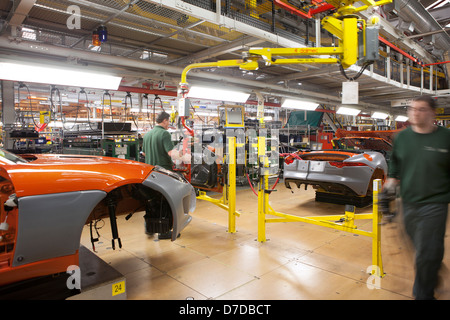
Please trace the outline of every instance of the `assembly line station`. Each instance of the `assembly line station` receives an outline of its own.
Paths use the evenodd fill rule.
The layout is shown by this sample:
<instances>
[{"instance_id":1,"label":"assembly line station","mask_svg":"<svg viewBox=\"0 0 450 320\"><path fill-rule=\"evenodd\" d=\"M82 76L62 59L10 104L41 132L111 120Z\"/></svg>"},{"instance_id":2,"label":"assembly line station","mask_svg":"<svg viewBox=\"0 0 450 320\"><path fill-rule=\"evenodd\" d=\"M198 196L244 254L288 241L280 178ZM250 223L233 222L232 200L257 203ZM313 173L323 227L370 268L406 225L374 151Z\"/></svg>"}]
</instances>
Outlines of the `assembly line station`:
<instances>
[{"instance_id":1,"label":"assembly line station","mask_svg":"<svg viewBox=\"0 0 450 320\"><path fill-rule=\"evenodd\" d=\"M409 126L406 109L414 97L427 94L437 100L436 125L450 128L450 1L440 0L326 0L160 0L9 0L0 2L0 67L2 148L0 165L2 210L0 217L0 299L101 300L344 300L413 300L414 250L401 222L402 210L399 198L390 203L393 215L382 214L378 201L389 161L387 149L352 146L352 156L339 145L353 139L376 141L391 147L396 134ZM190 155L190 163L174 160L173 173L144 164L143 137L155 127L158 114L170 113L168 132L181 155ZM380 161L366 179L359 171L349 172L338 155L365 157L366 161ZM449 256L446 252L441 283L435 293L439 300L450 299ZM335 172L331 182L306 181L301 165L307 163L309 173ZM317 154L335 149L329 164ZM169 228L174 232L169 240L157 237ZM349 184L352 178L361 190ZM324 170L330 163L334 171Z\"/></svg>"}]
</instances>

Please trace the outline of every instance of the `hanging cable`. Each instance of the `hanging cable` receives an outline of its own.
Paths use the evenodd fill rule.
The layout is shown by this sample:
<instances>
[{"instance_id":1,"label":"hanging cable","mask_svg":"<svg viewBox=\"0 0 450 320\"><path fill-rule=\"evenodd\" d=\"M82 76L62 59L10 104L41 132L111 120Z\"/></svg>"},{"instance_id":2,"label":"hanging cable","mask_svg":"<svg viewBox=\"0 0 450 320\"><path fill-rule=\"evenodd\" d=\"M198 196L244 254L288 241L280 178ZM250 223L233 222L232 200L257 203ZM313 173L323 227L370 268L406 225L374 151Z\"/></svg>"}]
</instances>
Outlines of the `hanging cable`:
<instances>
[{"instance_id":1,"label":"hanging cable","mask_svg":"<svg viewBox=\"0 0 450 320\"><path fill-rule=\"evenodd\" d=\"M161 99L158 95L155 95L155 97L153 101L153 127L155 126L156 116L156 100L158 100L160 101L160 105L163 112L165 112L163 105L163 103Z\"/></svg>"},{"instance_id":2,"label":"hanging cable","mask_svg":"<svg viewBox=\"0 0 450 320\"><path fill-rule=\"evenodd\" d=\"M142 96L142 100L145 99L146 99L146 106L147 120L150 121L149 105L149 103L148 94L146 93Z\"/></svg>"},{"instance_id":3,"label":"hanging cable","mask_svg":"<svg viewBox=\"0 0 450 320\"><path fill-rule=\"evenodd\" d=\"M31 100L31 96L30 91L28 86L22 82L19 82L18 91L18 106L20 110L20 105L21 101L20 96L21 88L25 88L26 89L28 94L27 98L29 103L30 111L27 113L30 114L33 121L33 123L36 128L40 128L40 127L39 123L37 123L34 116L32 104ZM23 126L25 127L27 124L25 123L25 119L19 109L19 116L16 115L16 119L17 117L19 121L17 121L17 122L21 121Z\"/></svg>"},{"instance_id":4,"label":"hanging cable","mask_svg":"<svg viewBox=\"0 0 450 320\"><path fill-rule=\"evenodd\" d=\"M55 92L58 98L59 102L60 119L62 126L60 131L59 129L59 146L57 143L56 147L56 151L62 151L63 142L64 138L64 124L65 120L63 117L62 102L61 95L59 90L56 86L52 85L51 87L50 98L51 106L50 104L51 111L51 115L50 117L51 119L53 114L57 114L53 99L53 95ZM56 123L56 115L54 119L53 117L53 121Z\"/></svg>"},{"instance_id":5,"label":"hanging cable","mask_svg":"<svg viewBox=\"0 0 450 320\"><path fill-rule=\"evenodd\" d=\"M192 110L193 110L193 114L197 116L200 121L206 125L212 121L211 119L207 121L205 121L205 119L200 117L197 113L196 115L196 111L194 107L190 101L189 99L189 104Z\"/></svg>"},{"instance_id":6,"label":"hanging cable","mask_svg":"<svg viewBox=\"0 0 450 320\"><path fill-rule=\"evenodd\" d=\"M104 112L105 100L105 96L109 96L110 104L110 109L112 109L112 104L111 95L110 95L108 90L106 90L103 92L102 99L102 115L101 119L102 125L102 139L104 139ZM112 111L110 111L111 119L112 117Z\"/></svg>"},{"instance_id":7,"label":"hanging cable","mask_svg":"<svg viewBox=\"0 0 450 320\"><path fill-rule=\"evenodd\" d=\"M124 113L124 119L123 124L124 126L127 120L127 98L129 98L130 99L130 103L132 104L131 99L131 95L130 92L127 92L127 95L125 96ZM124 129L122 128L123 129L119 131L121 131Z\"/></svg>"},{"instance_id":8,"label":"hanging cable","mask_svg":"<svg viewBox=\"0 0 450 320\"><path fill-rule=\"evenodd\" d=\"M62 106L61 95L59 90L56 86L52 85L51 88L50 96L50 100L51 104L50 103L51 113L57 115L57 110L54 104L53 98L53 94L56 93L56 94L59 99L59 103L60 117L61 121L63 120L62 115ZM53 119L56 120L56 118Z\"/></svg>"},{"instance_id":9,"label":"hanging cable","mask_svg":"<svg viewBox=\"0 0 450 320\"><path fill-rule=\"evenodd\" d=\"M105 96L108 96L109 98L110 112L111 123L113 124L114 130L115 131L123 131L123 130L125 127L125 121L122 125L122 128L119 130L117 129L116 124L114 121L112 110L112 99L111 95L108 90L105 90L102 96L102 127L104 127L104 109L105 103L104 105L105 100ZM126 108L125 110L125 115L126 113ZM103 131L104 134L104 129L102 129Z\"/></svg>"},{"instance_id":10,"label":"hanging cable","mask_svg":"<svg viewBox=\"0 0 450 320\"><path fill-rule=\"evenodd\" d=\"M84 88L80 88L80 90L78 93L78 97L77 95L78 100L77 102L80 107L80 94L84 94L85 96L86 105L87 113L87 117L88 125L91 130L95 130L99 128L97 127L92 128L92 123L90 119L90 113L91 111L89 107L89 101L88 96Z\"/></svg>"},{"instance_id":11,"label":"hanging cable","mask_svg":"<svg viewBox=\"0 0 450 320\"><path fill-rule=\"evenodd\" d=\"M347 79L351 81L353 81L359 78L365 70L371 63L365 62L367 63L364 63L360 70L358 72L355 76L350 78L345 72L343 67L342 64L339 63L339 66L341 74Z\"/></svg>"},{"instance_id":12,"label":"hanging cable","mask_svg":"<svg viewBox=\"0 0 450 320\"><path fill-rule=\"evenodd\" d=\"M81 108L80 103L79 94L78 92L78 97L76 114L74 122L72 127L70 128L66 128L65 126L65 122L63 122L63 128L66 130L71 131L77 124L78 117L80 108ZM81 88L81 91L84 91L84 88Z\"/></svg>"},{"instance_id":13,"label":"hanging cable","mask_svg":"<svg viewBox=\"0 0 450 320\"><path fill-rule=\"evenodd\" d=\"M18 94L17 92L18 98L18 106L17 110L15 107L15 118L14 122L17 123L22 122L22 125L25 125L24 121L20 108L20 104L21 100L20 95L20 89L23 83L19 83L18 90Z\"/></svg>"},{"instance_id":14,"label":"hanging cable","mask_svg":"<svg viewBox=\"0 0 450 320\"><path fill-rule=\"evenodd\" d=\"M110 95L108 90L106 90L103 92L102 99L102 124L103 126L104 118L104 109L105 103L104 105L105 97L105 96L109 96L110 102L110 107L112 103L111 99L111 95ZM111 116L111 121L112 119L112 112L110 112Z\"/></svg>"},{"instance_id":15,"label":"hanging cable","mask_svg":"<svg viewBox=\"0 0 450 320\"><path fill-rule=\"evenodd\" d=\"M127 98L129 98L130 102L130 113L133 121L136 127L137 132L139 128L138 125L138 121L135 116L132 112L133 107L132 102L132 98L130 92L127 92L127 94L125 98L125 111L127 107Z\"/></svg>"},{"instance_id":16,"label":"hanging cable","mask_svg":"<svg viewBox=\"0 0 450 320\"><path fill-rule=\"evenodd\" d=\"M65 127L65 123L63 123L63 126L65 130L72 130L77 124L80 110L82 106L81 107L80 98L80 94L84 94L85 96L85 100L87 105L88 103L88 97L86 92L84 88L80 88L80 91L78 92L77 99L77 109L75 118L74 123L71 128L67 128ZM90 110L89 108L86 104L87 113L88 125L91 130L95 130L97 128L93 128L90 119L90 114L89 116Z\"/></svg>"}]
</instances>

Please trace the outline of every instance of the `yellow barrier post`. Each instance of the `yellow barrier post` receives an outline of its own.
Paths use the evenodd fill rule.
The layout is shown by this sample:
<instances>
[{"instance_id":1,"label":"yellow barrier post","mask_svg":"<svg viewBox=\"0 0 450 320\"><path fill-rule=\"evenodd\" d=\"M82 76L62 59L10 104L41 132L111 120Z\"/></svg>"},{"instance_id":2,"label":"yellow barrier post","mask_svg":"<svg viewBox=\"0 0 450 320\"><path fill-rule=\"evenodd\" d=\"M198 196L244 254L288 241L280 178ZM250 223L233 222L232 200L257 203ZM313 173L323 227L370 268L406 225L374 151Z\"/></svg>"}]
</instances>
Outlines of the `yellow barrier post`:
<instances>
[{"instance_id":1,"label":"yellow barrier post","mask_svg":"<svg viewBox=\"0 0 450 320\"><path fill-rule=\"evenodd\" d=\"M267 214L269 205L268 200L268 194L266 194L265 190L268 183L268 176L263 173L265 173L263 167L266 165L265 156L266 158L265 151L266 138L263 136L258 136L258 147L259 171L260 169L259 176L258 203L258 242L266 242L265 229L265 215Z\"/></svg>"},{"instance_id":2,"label":"yellow barrier post","mask_svg":"<svg viewBox=\"0 0 450 320\"><path fill-rule=\"evenodd\" d=\"M226 186L228 199L228 233L236 233L236 217L235 213L236 201L236 137L228 137L228 158L230 159L230 163L228 165L228 182Z\"/></svg>"},{"instance_id":3,"label":"yellow barrier post","mask_svg":"<svg viewBox=\"0 0 450 320\"><path fill-rule=\"evenodd\" d=\"M372 238L372 275L376 275L380 277L384 276L382 260L381 251L381 224L380 226L381 218L381 214L378 209L378 195L381 190L381 180L377 179L373 181L373 208L372 219L373 223L372 232L373 233Z\"/></svg>"}]
</instances>

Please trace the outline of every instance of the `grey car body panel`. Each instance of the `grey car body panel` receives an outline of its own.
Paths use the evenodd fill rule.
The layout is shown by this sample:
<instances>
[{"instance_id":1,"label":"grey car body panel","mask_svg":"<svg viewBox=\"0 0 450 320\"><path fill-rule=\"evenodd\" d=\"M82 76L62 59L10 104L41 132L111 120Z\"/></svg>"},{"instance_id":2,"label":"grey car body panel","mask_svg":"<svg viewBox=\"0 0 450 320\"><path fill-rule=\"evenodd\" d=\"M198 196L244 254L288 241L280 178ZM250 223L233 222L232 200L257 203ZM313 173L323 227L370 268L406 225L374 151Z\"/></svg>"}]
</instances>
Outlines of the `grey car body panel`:
<instances>
[{"instance_id":1,"label":"grey car body panel","mask_svg":"<svg viewBox=\"0 0 450 320\"><path fill-rule=\"evenodd\" d=\"M195 207L195 200L196 202L195 192L191 184L179 181L165 174L159 172L153 171L146 179L143 183L146 186L162 193L167 200L172 210L173 216L173 222L172 241L174 241L179 233L188 225L192 218L189 214Z\"/></svg>"},{"instance_id":2,"label":"grey car body panel","mask_svg":"<svg viewBox=\"0 0 450 320\"><path fill-rule=\"evenodd\" d=\"M106 196L106 192L98 190L89 190L63 193L29 196L23 197L18 199L19 221L18 220L17 240L13 263L14 267L33 262L62 256L74 254L79 248L82 230L90 213L97 204Z\"/></svg>"},{"instance_id":3,"label":"grey car body panel","mask_svg":"<svg viewBox=\"0 0 450 320\"><path fill-rule=\"evenodd\" d=\"M368 160L363 154L357 154L343 161L344 162L361 162L367 164L367 166L355 167L348 167L338 168L329 164L328 161L306 160L295 159L291 164L284 163L284 180L297 180L302 183L308 184L323 183L338 184L343 185L349 188L359 196L363 196L367 194L371 178L376 168L383 170L384 174L387 175L387 164L383 155L378 152L364 152L371 157L372 161Z\"/></svg>"}]
</instances>

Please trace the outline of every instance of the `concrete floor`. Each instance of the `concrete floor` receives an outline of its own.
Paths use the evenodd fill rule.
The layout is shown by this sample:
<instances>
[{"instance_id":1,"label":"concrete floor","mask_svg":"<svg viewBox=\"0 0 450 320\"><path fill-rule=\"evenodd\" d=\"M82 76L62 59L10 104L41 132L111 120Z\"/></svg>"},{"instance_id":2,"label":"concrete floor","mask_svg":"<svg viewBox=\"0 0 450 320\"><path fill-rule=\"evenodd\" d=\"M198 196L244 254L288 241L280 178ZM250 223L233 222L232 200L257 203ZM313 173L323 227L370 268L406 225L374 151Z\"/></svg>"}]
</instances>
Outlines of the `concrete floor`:
<instances>
[{"instance_id":1,"label":"concrete floor","mask_svg":"<svg viewBox=\"0 0 450 320\"><path fill-rule=\"evenodd\" d=\"M105 225L100 231L101 239L96 245L96 254L126 277L127 299L180 300L192 298L196 300L212 299L219 300L294 300L298 299L343 300L355 299L370 300L382 299L397 300L411 300L414 274L414 253L402 227L400 216L392 222L382 225L382 255L385 277L379 280L380 289L369 289L367 282L370 276L366 270L372 263L371 238L301 222L270 223L266 225L267 242L257 242L257 198L250 189L238 190L236 209L242 213L236 222L237 233L227 233L228 221L227 212L206 201L197 201L197 207L192 220L176 241L159 240L144 233L143 213L136 213L128 222L122 217L118 217L119 234L123 245L122 249L112 250L109 221L105 218ZM303 216L344 214L344 205L315 202L314 189L295 189L293 193L280 184L270 198L270 204L277 211ZM442 283L435 294L438 299L450 299L450 283L446 266L450 266L450 255L446 252L442 274ZM87 225L82 234L82 244L92 250ZM371 231L371 220L357 220L358 229ZM371 213L372 207L357 208L356 213ZM447 249L449 240L446 236Z\"/></svg>"}]
</instances>

